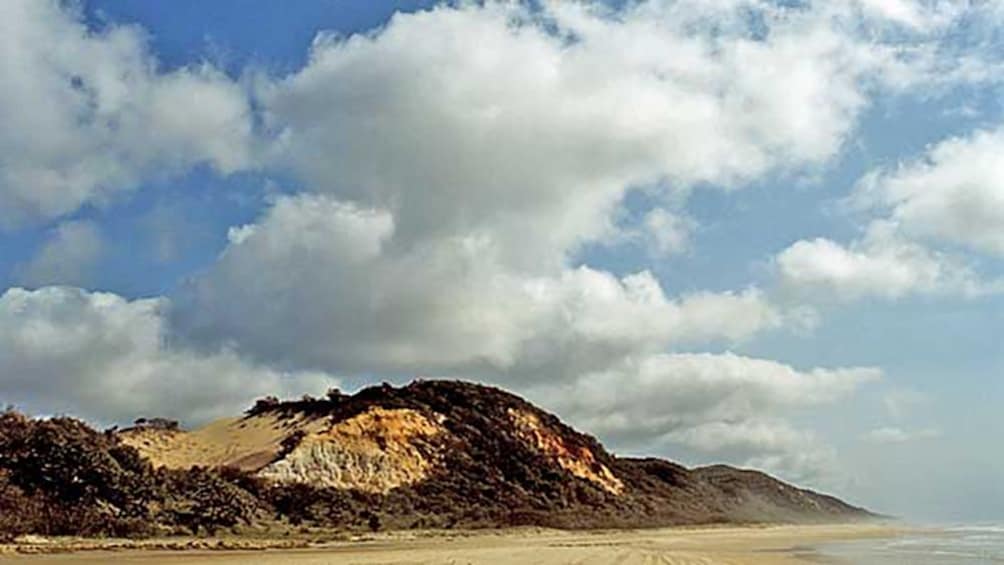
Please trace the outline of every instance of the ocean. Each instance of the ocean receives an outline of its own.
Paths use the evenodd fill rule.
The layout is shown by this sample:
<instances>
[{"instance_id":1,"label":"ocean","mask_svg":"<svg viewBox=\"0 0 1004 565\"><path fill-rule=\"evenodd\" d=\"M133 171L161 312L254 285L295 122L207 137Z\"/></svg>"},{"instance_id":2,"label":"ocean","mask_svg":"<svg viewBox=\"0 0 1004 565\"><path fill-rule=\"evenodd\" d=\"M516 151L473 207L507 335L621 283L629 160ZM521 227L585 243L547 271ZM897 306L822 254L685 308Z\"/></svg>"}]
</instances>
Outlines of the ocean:
<instances>
[{"instance_id":1,"label":"ocean","mask_svg":"<svg viewBox=\"0 0 1004 565\"><path fill-rule=\"evenodd\" d=\"M828 544L817 549L823 557L834 558L837 562L858 565L951 565L1004 564L1004 525L973 525L969 526L953 526L925 532L911 533L888 539L852 541Z\"/></svg>"}]
</instances>

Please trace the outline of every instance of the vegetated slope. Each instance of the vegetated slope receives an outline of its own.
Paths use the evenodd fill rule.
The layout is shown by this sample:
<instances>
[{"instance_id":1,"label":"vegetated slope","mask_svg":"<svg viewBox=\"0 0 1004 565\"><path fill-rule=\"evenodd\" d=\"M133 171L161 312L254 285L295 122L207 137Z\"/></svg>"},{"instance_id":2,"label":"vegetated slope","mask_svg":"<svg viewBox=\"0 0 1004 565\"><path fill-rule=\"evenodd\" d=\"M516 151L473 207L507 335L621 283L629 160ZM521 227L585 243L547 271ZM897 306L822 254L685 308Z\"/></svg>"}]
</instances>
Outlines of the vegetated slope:
<instances>
[{"instance_id":1,"label":"vegetated slope","mask_svg":"<svg viewBox=\"0 0 1004 565\"><path fill-rule=\"evenodd\" d=\"M861 519L872 515L833 498L788 485L761 473L718 466L690 470L665 460L617 458L590 436L579 433L556 418L512 394L494 388L457 381L418 381L400 388L385 385L369 388L349 397L333 390L327 398L280 402L274 399L261 400L241 419L219 421L192 433L147 426L120 432L121 442L134 447L156 465L181 470L196 466L233 466L267 481L267 505L282 518L334 526L443 527L462 526L475 527L532 524L562 527L627 527L722 522L798 522Z\"/></svg>"},{"instance_id":2,"label":"vegetated slope","mask_svg":"<svg viewBox=\"0 0 1004 565\"><path fill-rule=\"evenodd\" d=\"M34 420L11 410L0 412L0 541L22 534L66 535L148 535L175 531L212 532L219 528L266 519L270 508L263 503L264 485L251 476L233 470L193 468L182 470L156 469L134 449L120 442L114 433L96 431L80 421L70 418Z\"/></svg>"}]
</instances>

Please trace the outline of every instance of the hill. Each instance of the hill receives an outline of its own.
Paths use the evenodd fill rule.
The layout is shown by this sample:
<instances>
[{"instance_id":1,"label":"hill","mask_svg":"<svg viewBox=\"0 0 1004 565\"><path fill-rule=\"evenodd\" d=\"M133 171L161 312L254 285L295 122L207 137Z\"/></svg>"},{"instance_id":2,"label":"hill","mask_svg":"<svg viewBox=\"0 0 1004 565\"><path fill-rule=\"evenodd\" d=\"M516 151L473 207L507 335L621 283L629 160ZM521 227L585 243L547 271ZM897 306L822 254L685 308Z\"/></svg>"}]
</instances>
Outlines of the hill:
<instances>
[{"instance_id":1,"label":"hill","mask_svg":"<svg viewBox=\"0 0 1004 565\"><path fill-rule=\"evenodd\" d=\"M326 398L291 401L264 398L241 417L221 420L190 432L164 420L144 420L132 428L99 433L72 419L33 421L11 412L4 416L0 448L0 499L25 499L7 508L42 506L90 509L95 514L86 520L101 531L139 524L155 529L185 528L210 530L220 526L278 522L338 528L433 528L538 525L568 528L636 527L725 522L830 522L869 518L871 514L834 498L785 484L762 473L723 466L689 469L665 460L620 458L609 453L595 438L581 433L515 395L493 388L459 381L417 381L403 387L375 386L347 396L333 389ZM26 521L17 527L25 532L33 528Z\"/></svg>"}]
</instances>

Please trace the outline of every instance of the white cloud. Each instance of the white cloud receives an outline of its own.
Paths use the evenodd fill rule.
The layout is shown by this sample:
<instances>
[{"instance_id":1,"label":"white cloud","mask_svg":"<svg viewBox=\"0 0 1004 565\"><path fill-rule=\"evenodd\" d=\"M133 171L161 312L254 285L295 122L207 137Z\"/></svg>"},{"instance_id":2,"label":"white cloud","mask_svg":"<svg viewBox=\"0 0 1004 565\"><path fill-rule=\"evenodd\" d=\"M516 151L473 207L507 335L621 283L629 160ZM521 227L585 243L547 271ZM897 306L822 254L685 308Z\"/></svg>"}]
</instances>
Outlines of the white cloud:
<instances>
[{"instance_id":1,"label":"white cloud","mask_svg":"<svg viewBox=\"0 0 1004 565\"><path fill-rule=\"evenodd\" d=\"M916 27L920 26L921 20L920 7L911 0L859 0L859 2L866 13L881 17L902 24L912 27Z\"/></svg>"},{"instance_id":2,"label":"white cloud","mask_svg":"<svg viewBox=\"0 0 1004 565\"><path fill-rule=\"evenodd\" d=\"M69 221L61 224L51 231L48 239L30 261L15 267L15 277L20 284L35 287L57 284L62 285L82 285L89 281L96 262L102 254L104 243L98 224L88 221Z\"/></svg>"},{"instance_id":3,"label":"white cloud","mask_svg":"<svg viewBox=\"0 0 1004 565\"><path fill-rule=\"evenodd\" d=\"M660 257L681 253L689 249L691 245L691 236L697 225L696 221L684 215L669 211L664 208L657 207L648 211L642 220L641 233L648 245L651 256Z\"/></svg>"},{"instance_id":4,"label":"white cloud","mask_svg":"<svg viewBox=\"0 0 1004 565\"><path fill-rule=\"evenodd\" d=\"M674 341L697 343L710 340L723 339L734 341L741 341L767 329L775 329L787 325L799 330L806 323L798 311L786 312L772 304L764 293L754 287L740 292L711 292L703 291L684 295L677 302L678 307L675 311L675 330L672 337Z\"/></svg>"},{"instance_id":5,"label":"white cloud","mask_svg":"<svg viewBox=\"0 0 1004 565\"><path fill-rule=\"evenodd\" d=\"M894 299L913 294L936 294L972 297L1004 292L1004 280L990 278L977 270L973 256L1004 257L1004 157L1004 128L947 139L931 147L921 159L904 163L893 169L871 171L861 179L849 202L872 215L864 236L846 245L823 238L798 241L777 255L776 264L782 282L792 288L819 290L844 298L875 296Z\"/></svg>"},{"instance_id":6,"label":"white cloud","mask_svg":"<svg viewBox=\"0 0 1004 565\"><path fill-rule=\"evenodd\" d=\"M545 389L554 393L554 400L565 410L587 420L590 429L609 434L627 434L638 440L652 439L681 427L707 423L737 421L794 408L830 403L848 395L863 383L879 378L882 373L872 368L818 369L803 372L777 362L731 354L680 354L651 355L629 360L610 370L586 374L572 382Z\"/></svg>"},{"instance_id":7,"label":"white cloud","mask_svg":"<svg viewBox=\"0 0 1004 565\"><path fill-rule=\"evenodd\" d=\"M699 450L704 453L717 454L729 454L737 452L748 458L766 453L788 452L793 446L809 445L818 439L811 432L795 430L788 422L766 419L761 420L725 421L716 421L703 423L669 432L663 439L689 446Z\"/></svg>"},{"instance_id":8,"label":"white cloud","mask_svg":"<svg viewBox=\"0 0 1004 565\"><path fill-rule=\"evenodd\" d=\"M818 478L831 458L831 450L810 432L796 430L783 416L799 410L835 402L850 395L862 385L881 377L881 372L873 368L852 368L799 370L777 362L728 354L657 354L632 358L608 370L586 374L568 383L541 383L530 391L531 396L569 419L577 425L599 435L614 445L629 449L638 445L650 451L653 445L670 444L687 446L708 457L722 458L740 464L770 465L771 469L792 479L807 480Z\"/></svg>"},{"instance_id":9,"label":"white cloud","mask_svg":"<svg viewBox=\"0 0 1004 565\"><path fill-rule=\"evenodd\" d=\"M70 3L51 0L11 0L0 4L0 69L0 193L0 227L12 227L53 218L72 212L84 203L99 203L138 183L146 175L160 175L204 162L226 173L249 165L250 109L242 89L209 65L159 72L156 61L148 52L144 33L137 27L111 26L99 32L87 29Z\"/></svg>"},{"instance_id":10,"label":"white cloud","mask_svg":"<svg viewBox=\"0 0 1004 565\"><path fill-rule=\"evenodd\" d=\"M797 484L826 485L837 485L843 481L841 463L835 450L811 430L797 429L789 422L782 419L769 417L758 417L746 420L709 422L671 432L662 438L665 442L690 448L699 453L702 459L729 462L740 466L757 468Z\"/></svg>"},{"instance_id":11,"label":"white cloud","mask_svg":"<svg viewBox=\"0 0 1004 565\"><path fill-rule=\"evenodd\" d=\"M782 284L795 291L818 293L848 299L873 296L890 299L896 299L915 294L953 294L972 297L1004 290L999 283L986 282L963 260L955 256L930 249L915 242L902 238L894 224L877 222L872 224L865 237L846 246L825 238L798 241L777 255L775 261Z\"/></svg>"},{"instance_id":12,"label":"white cloud","mask_svg":"<svg viewBox=\"0 0 1004 565\"><path fill-rule=\"evenodd\" d=\"M991 131L977 131L965 136L947 139L932 147L921 160L904 164L893 170L873 172L862 181L855 197L858 203L885 213L908 236L963 245L978 251L1004 257L1004 128Z\"/></svg>"},{"instance_id":13,"label":"white cloud","mask_svg":"<svg viewBox=\"0 0 1004 565\"><path fill-rule=\"evenodd\" d=\"M272 162L290 167L306 179L309 189L394 214L396 225L393 246L421 245L423 239L461 235L491 239L503 263L528 270L559 265L576 246L611 234L610 215L631 186L658 181L679 189L701 181L736 186L767 171L819 165L837 154L867 102L867 88L890 58L882 47L857 40L814 11L762 9L771 32L764 41L750 39L751 23L732 30L717 23L695 28L648 4L606 18L580 5L555 4L537 16L510 5L488 4L395 16L379 33L347 38L318 37L306 68L278 82L266 81L261 93L267 123L277 138ZM745 22L743 7L736 6L718 15Z\"/></svg>"},{"instance_id":14,"label":"white cloud","mask_svg":"<svg viewBox=\"0 0 1004 565\"><path fill-rule=\"evenodd\" d=\"M282 393L321 392L336 381L322 374L306 373L285 374L248 363L226 348L208 354L196 353L172 345L162 316L169 305L165 298L128 301L114 294L94 293L67 287L49 287L35 291L11 288L0 296L0 397L25 409L50 413L64 412L102 422L127 422L139 416L162 416L180 418L192 424L214 417L239 413L257 396Z\"/></svg>"},{"instance_id":15,"label":"white cloud","mask_svg":"<svg viewBox=\"0 0 1004 565\"><path fill-rule=\"evenodd\" d=\"M236 229L220 262L191 285L177 319L181 327L212 343L228 340L257 358L342 371L441 372L483 370L515 375L574 375L637 354L664 350L674 344L743 339L763 330L806 323L804 315L777 309L759 290L667 297L649 272L621 276L568 262L582 244L616 236L615 212L633 186L654 182L683 190L700 181L736 185L769 171L819 165L838 153L864 105L877 68L887 65L892 52L858 39L822 12L756 7L771 33L756 40L746 4L708 6L682 19L668 6L642 5L611 14L581 5L552 5L539 14L509 4L467 5L396 16L378 32L346 38L319 36L306 67L281 80L261 79L258 94L274 144L270 162L292 169L317 196L284 197L257 224ZM661 206L648 213L646 226L656 247L667 252L684 247L692 222L667 215Z\"/></svg>"},{"instance_id":16,"label":"white cloud","mask_svg":"<svg viewBox=\"0 0 1004 565\"><path fill-rule=\"evenodd\" d=\"M866 441L881 444L893 444L928 439L934 439L942 437L941 431L935 428L929 428L913 431L906 430L896 427L885 427L872 430L862 436Z\"/></svg>"},{"instance_id":17,"label":"white cloud","mask_svg":"<svg viewBox=\"0 0 1004 565\"><path fill-rule=\"evenodd\" d=\"M848 470L839 458L837 452L813 431L805 429L798 429L791 423L783 419L768 416L728 422L722 421L705 423L671 432L662 438L665 443L691 448L704 460L732 463L739 466L759 469L796 484L827 488L843 487L847 478Z\"/></svg>"},{"instance_id":18,"label":"white cloud","mask_svg":"<svg viewBox=\"0 0 1004 565\"><path fill-rule=\"evenodd\" d=\"M407 250L394 248L395 218L387 211L361 208L319 195L282 196L258 223L231 230L229 246L211 270L193 282L177 311L179 326L197 342L232 342L241 350L269 361L320 367L340 373L380 372L399 373L464 373L477 370L520 376L548 374L553 379L613 362L631 353L660 350L673 343L744 339L757 332L783 326L787 318L756 288L737 293L696 293L670 300L652 275L645 271L621 277L584 266L537 274L507 268L494 241L465 235L426 241Z\"/></svg>"},{"instance_id":19,"label":"white cloud","mask_svg":"<svg viewBox=\"0 0 1004 565\"><path fill-rule=\"evenodd\" d=\"M891 22L918 32L933 32L943 28L954 21L966 12L967 3L949 2L926 2L915 0L857 0L865 15L874 18Z\"/></svg>"},{"instance_id":20,"label":"white cloud","mask_svg":"<svg viewBox=\"0 0 1004 565\"><path fill-rule=\"evenodd\" d=\"M260 96L266 120L279 142L268 164L291 166L315 189L396 213L400 239L443 230L491 229L496 237L532 236L540 242L537 256L508 258L513 261L556 260L573 245L607 232L607 215L629 185L666 180L678 187L703 181L736 185L767 171L820 165L838 153L875 88L899 88L966 69L966 76L998 77L986 63L958 64L904 43L883 43L849 11L818 3L783 10L766 2L695 2L646 2L615 12L584 4L559 2L535 12L511 4L465 5L394 17L383 30L346 39L319 36L306 67L281 81L263 80ZM245 89L208 63L164 71L150 52L144 32L136 26L114 25L90 30L72 2L12 0L0 7L2 77L0 92L0 226L8 228L60 217L87 203L102 203L147 179L207 163L223 173L264 165L252 147L254 117ZM956 11L900 0L859 0L866 12L916 27L955 19ZM430 213L446 202L457 211L447 217Z\"/></svg>"}]
</instances>

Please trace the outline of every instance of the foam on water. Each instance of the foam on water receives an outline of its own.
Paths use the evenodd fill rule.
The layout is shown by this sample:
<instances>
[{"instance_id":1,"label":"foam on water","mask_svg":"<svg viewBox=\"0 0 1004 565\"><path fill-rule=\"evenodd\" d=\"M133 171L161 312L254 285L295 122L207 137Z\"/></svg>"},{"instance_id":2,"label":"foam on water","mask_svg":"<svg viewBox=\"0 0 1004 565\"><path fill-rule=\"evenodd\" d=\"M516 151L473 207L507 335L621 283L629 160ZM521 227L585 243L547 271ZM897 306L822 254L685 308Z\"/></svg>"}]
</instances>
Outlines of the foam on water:
<instances>
[{"instance_id":1,"label":"foam on water","mask_svg":"<svg viewBox=\"0 0 1004 565\"><path fill-rule=\"evenodd\" d=\"M893 538L830 544L819 548L822 555L857 565L904 565L909 564L926 565L1004 564L1004 525L992 524L982 524L969 526L958 526L906 534Z\"/></svg>"}]
</instances>

